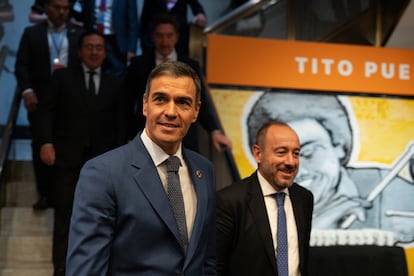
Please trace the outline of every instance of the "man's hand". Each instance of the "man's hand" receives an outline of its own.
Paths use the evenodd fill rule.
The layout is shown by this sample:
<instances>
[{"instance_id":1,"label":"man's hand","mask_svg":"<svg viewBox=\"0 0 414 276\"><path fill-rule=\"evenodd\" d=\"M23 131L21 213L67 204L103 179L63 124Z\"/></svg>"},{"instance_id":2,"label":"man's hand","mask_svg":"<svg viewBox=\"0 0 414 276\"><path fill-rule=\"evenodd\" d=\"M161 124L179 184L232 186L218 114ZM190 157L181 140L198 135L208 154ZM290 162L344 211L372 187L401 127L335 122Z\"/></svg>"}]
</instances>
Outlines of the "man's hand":
<instances>
[{"instance_id":1,"label":"man's hand","mask_svg":"<svg viewBox=\"0 0 414 276\"><path fill-rule=\"evenodd\" d=\"M36 110L37 108L38 100L36 94L32 91L31 91L23 94L24 105L27 110L27 111L32 112Z\"/></svg>"},{"instance_id":2,"label":"man's hand","mask_svg":"<svg viewBox=\"0 0 414 276\"><path fill-rule=\"evenodd\" d=\"M211 134L212 142L215 149L219 152L224 151L222 150L232 149L232 143L228 137L223 134L220 130L214 130Z\"/></svg>"},{"instance_id":3,"label":"man's hand","mask_svg":"<svg viewBox=\"0 0 414 276\"><path fill-rule=\"evenodd\" d=\"M199 26L200 27L204 28L205 27L207 23L207 19L205 15L201 13L198 14L193 18L192 23Z\"/></svg>"},{"instance_id":4,"label":"man's hand","mask_svg":"<svg viewBox=\"0 0 414 276\"><path fill-rule=\"evenodd\" d=\"M53 145L54 144L45 144L41 146L40 153L40 157L43 163L44 163L49 166L51 166L55 164L55 160L56 156L55 149Z\"/></svg>"}]
</instances>

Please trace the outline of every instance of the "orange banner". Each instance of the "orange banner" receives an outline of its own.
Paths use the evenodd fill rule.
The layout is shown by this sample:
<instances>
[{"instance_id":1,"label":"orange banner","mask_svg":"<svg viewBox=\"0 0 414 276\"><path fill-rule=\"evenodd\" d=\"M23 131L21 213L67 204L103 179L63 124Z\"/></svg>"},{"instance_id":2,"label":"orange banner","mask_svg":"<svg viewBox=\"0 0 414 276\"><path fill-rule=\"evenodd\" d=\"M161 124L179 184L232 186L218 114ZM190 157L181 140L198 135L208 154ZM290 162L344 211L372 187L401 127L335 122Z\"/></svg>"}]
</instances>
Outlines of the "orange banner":
<instances>
[{"instance_id":1,"label":"orange banner","mask_svg":"<svg viewBox=\"0 0 414 276\"><path fill-rule=\"evenodd\" d=\"M240 37L219 35L209 35L207 51L207 78L209 84L298 89L316 90L340 92L383 94L414 96L414 78L413 74L414 58L414 51L410 50L383 48L378 47L291 41Z\"/></svg>"}]
</instances>

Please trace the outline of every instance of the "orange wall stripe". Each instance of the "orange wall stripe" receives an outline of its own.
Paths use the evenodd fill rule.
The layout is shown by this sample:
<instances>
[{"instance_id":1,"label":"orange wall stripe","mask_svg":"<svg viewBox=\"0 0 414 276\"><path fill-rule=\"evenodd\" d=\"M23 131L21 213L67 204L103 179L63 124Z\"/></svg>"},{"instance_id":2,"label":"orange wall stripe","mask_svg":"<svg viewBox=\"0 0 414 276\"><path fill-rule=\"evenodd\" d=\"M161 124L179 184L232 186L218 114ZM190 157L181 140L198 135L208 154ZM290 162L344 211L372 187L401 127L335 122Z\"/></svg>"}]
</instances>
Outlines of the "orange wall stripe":
<instances>
[{"instance_id":1,"label":"orange wall stripe","mask_svg":"<svg viewBox=\"0 0 414 276\"><path fill-rule=\"evenodd\" d=\"M207 77L209 84L260 87L269 87L287 89L301 89L348 92L414 96L414 51L411 50L349 45L290 41L218 35L209 35L207 51Z\"/></svg>"}]
</instances>

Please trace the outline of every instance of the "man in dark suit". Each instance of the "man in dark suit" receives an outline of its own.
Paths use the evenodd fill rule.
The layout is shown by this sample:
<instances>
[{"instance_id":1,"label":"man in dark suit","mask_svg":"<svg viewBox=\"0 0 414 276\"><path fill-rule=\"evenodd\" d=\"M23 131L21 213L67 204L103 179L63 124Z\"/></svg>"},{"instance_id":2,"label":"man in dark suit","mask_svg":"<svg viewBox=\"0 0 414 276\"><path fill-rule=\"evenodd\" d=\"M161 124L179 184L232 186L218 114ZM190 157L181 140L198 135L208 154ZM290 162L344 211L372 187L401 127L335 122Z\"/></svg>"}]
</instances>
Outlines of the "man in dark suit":
<instances>
[{"instance_id":1,"label":"man in dark suit","mask_svg":"<svg viewBox=\"0 0 414 276\"><path fill-rule=\"evenodd\" d=\"M78 0L82 9L80 19L84 23L86 30L94 29L103 34L105 38L106 46L107 58L103 66L107 72L119 77L124 77L126 66L129 59L136 55L138 35L137 0L114 0L110 1L104 0L99 1L91 0Z\"/></svg>"},{"instance_id":2,"label":"man in dark suit","mask_svg":"<svg viewBox=\"0 0 414 276\"><path fill-rule=\"evenodd\" d=\"M68 0L46 0L44 8L49 20L26 28L21 38L17 54L15 68L15 72L18 88L22 96L26 110L27 108L32 140L32 155L37 188L40 198L32 207L39 210L48 208L49 186L53 185L52 180L53 168L45 166L41 161L39 156L40 148L38 125L39 118L38 105L42 100L53 70L79 63L77 53L77 44L79 37L83 30L67 23L70 5Z\"/></svg>"},{"instance_id":3,"label":"man in dark suit","mask_svg":"<svg viewBox=\"0 0 414 276\"><path fill-rule=\"evenodd\" d=\"M190 29L189 24L187 21L187 16L188 6L190 7L194 16L194 17L191 23L203 28L207 25L207 20L204 9L198 0L144 0L143 8L141 13L140 28L140 37L142 52L145 53L149 50L153 50L151 21L152 23L155 18L161 14L169 14L175 17L178 22L180 36L175 49L181 54L187 56L189 55L189 41Z\"/></svg>"},{"instance_id":4,"label":"man in dark suit","mask_svg":"<svg viewBox=\"0 0 414 276\"><path fill-rule=\"evenodd\" d=\"M87 31L80 37L78 51L82 64L55 71L50 82L50 86L44 96L44 100L40 106L41 120L41 159L48 166L54 165L56 173L55 183L52 190L54 202L53 260L55 271L54 275L65 275L65 270L67 243L70 219L75 188L81 168L86 161L91 158L123 144L126 143L123 86L122 81L110 75L103 73L101 69L102 62L105 58L105 45L103 36L95 31Z\"/></svg>"},{"instance_id":5,"label":"man in dark suit","mask_svg":"<svg viewBox=\"0 0 414 276\"><path fill-rule=\"evenodd\" d=\"M70 233L67 263L67 276L90 275L147 275L151 276L172 275L215 275L215 178L212 163L202 156L183 147L181 142L192 122L196 120L200 106L200 81L196 73L186 64L179 62L165 62L155 68L149 76L148 85L144 96L143 113L147 117L145 128L128 144L97 157L87 162L82 170L76 190ZM188 237L184 238L179 230L180 220L176 219L173 206L168 196L170 192L167 169L164 163L172 156L180 159L181 165L178 171L181 187L175 190L182 194L184 205L182 212L186 226L184 231Z\"/></svg>"},{"instance_id":6,"label":"man in dark suit","mask_svg":"<svg viewBox=\"0 0 414 276\"><path fill-rule=\"evenodd\" d=\"M262 126L257 133L255 143L252 147L253 155L258 165L257 171L250 176L230 186L223 189L217 193L217 275L249 276L254 275L295 275L308 276L307 268L313 206L313 196L311 192L293 182L299 167L300 146L298 136L288 125L277 121L271 121ZM277 263L282 250L278 246L278 230L279 209L274 195L279 193L283 193L285 198L283 207L286 213L288 270L289 274L282 274Z\"/></svg>"},{"instance_id":7,"label":"man in dark suit","mask_svg":"<svg viewBox=\"0 0 414 276\"><path fill-rule=\"evenodd\" d=\"M199 75L202 82L201 101L202 103L198 120L206 131L211 135L213 145L219 151L226 149L231 149L232 145L230 140L221 132L215 112L214 107L203 80L198 63L194 60L176 52L174 47L178 40L179 35L178 30L178 23L174 16L165 14L159 16L154 19L153 24L152 39L155 46L155 50L133 58L127 69L126 84L128 93L129 113L129 137L134 137L138 131L144 127L145 122L145 118L142 114L142 96L144 92L147 79L152 69L157 65L167 60L180 61L190 65ZM183 141L184 145L192 150L199 151L197 129L197 125L193 124L190 128L186 136Z\"/></svg>"}]
</instances>

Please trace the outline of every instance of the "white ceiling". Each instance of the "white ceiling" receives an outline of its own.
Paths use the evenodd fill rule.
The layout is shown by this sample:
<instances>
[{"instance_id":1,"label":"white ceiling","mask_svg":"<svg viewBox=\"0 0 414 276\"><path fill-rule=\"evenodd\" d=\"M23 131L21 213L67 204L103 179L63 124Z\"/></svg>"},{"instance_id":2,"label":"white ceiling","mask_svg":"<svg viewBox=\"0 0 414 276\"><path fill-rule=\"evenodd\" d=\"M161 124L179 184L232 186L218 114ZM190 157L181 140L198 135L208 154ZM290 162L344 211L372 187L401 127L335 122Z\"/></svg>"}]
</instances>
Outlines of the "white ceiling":
<instances>
[{"instance_id":1,"label":"white ceiling","mask_svg":"<svg viewBox=\"0 0 414 276\"><path fill-rule=\"evenodd\" d=\"M397 48L414 49L414 4L411 0L403 14L403 15L389 39L386 47L393 48Z\"/></svg>"}]
</instances>

